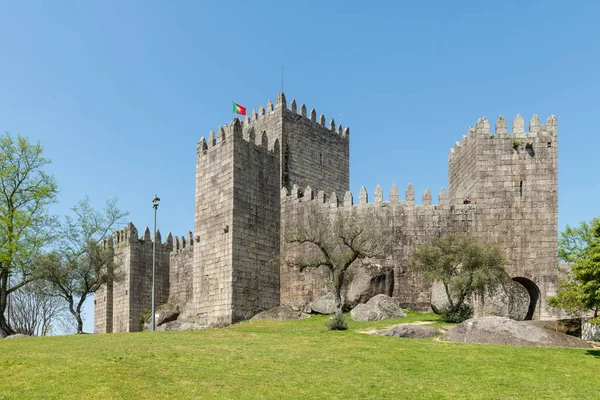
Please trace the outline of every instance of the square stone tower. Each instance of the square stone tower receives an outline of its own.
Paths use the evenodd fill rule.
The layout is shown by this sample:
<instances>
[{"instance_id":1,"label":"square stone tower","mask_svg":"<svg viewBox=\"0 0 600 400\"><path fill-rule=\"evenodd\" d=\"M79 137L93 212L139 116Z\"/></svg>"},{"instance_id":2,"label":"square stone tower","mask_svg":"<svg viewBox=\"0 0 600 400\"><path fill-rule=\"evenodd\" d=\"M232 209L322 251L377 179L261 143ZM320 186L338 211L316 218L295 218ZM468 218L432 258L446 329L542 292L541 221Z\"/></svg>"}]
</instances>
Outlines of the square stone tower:
<instances>
[{"instance_id":1,"label":"square stone tower","mask_svg":"<svg viewBox=\"0 0 600 400\"><path fill-rule=\"evenodd\" d=\"M506 120L501 116L496 121L495 134L491 134L488 119L482 118L451 151L449 158L449 196L451 205L462 204L468 195L476 211L472 234L494 244L505 252L508 262L507 270L514 280L524 285L533 299L530 309L530 318L547 318L546 298L554 294L557 276L558 212L557 120L553 115L548 118L545 125L541 125L537 114L532 117L529 124L529 130L525 132L523 118L518 114L512 125L512 133L508 133Z\"/></svg>"},{"instance_id":2,"label":"square stone tower","mask_svg":"<svg viewBox=\"0 0 600 400\"><path fill-rule=\"evenodd\" d=\"M197 318L201 324L227 324L252 317L256 313L279 305L280 299L280 188L295 185L312 186L323 190L345 192L349 187L348 129L336 128L334 121L326 129L324 115L317 123L315 110L311 111L310 118L306 118L306 107L302 105L300 115L297 114L295 100L288 111L284 94L279 94L275 107L270 101L243 124L237 118L230 126L220 127L216 136L212 131L207 140L201 138L197 148L195 226L193 266L193 307L188 307L188 316Z\"/></svg>"}]
</instances>

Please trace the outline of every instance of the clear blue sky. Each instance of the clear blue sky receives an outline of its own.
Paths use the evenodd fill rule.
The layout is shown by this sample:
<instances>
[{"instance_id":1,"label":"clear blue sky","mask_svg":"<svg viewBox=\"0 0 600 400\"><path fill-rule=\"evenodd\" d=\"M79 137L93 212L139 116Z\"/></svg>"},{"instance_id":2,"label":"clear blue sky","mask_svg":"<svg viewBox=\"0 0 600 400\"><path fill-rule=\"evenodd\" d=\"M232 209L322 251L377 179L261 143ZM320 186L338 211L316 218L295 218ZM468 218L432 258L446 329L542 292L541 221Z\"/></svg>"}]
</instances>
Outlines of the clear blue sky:
<instances>
[{"instance_id":1,"label":"clear blue sky","mask_svg":"<svg viewBox=\"0 0 600 400\"><path fill-rule=\"evenodd\" d=\"M74 203L88 194L98 208L108 198L116 197L140 231L152 222L152 198L156 192L161 198L158 224L161 231L182 235L193 228L195 153L197 140L231 118L231 100L256 110L270 98L274 101L281 84L281 66L285 67L285 92L289 103L292 97L323 114L351 128L351 188L355 196L363 184L371 194L378 183L386 195L393 181L402 189L411 181L419 199L426 186L435 194L447 183L447 151L483 115L493 124L499 114L506 116L509 126L517 112L527 121L536 112L544 122L549 113L559 117L559 227L599 216L600 182L598 178L600 63L600 3L545 1L440 1L416 2L382 1L241 2L71 1L37 2L0 0L0 130L27 136L43 143L61 190L60 203L51 211L64 215ZM86 330L92 331L92 310L88 307Z\"/></svg>"}]
</instances>

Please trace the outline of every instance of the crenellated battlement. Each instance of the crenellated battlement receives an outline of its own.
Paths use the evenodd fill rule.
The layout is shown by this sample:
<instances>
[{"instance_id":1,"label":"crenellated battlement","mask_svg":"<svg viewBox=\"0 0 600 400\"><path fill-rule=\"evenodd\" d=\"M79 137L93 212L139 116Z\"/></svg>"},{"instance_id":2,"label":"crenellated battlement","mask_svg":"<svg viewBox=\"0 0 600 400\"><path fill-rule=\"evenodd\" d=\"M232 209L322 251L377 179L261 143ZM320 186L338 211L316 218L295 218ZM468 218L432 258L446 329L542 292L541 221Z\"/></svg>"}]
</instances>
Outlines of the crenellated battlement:
<instances>
[{"instance_id":1,"label":"crenellated battlement","mask_svg":"<svg viewBox=\"0 0 600 400\"><path fill-rule=\"evenodd\" d=\"M532 142L536 140L543 141L549 139L556 138L557 134L557 121L556 116L550 115L546 120L546 125L541 125L539 115L534 114L529 122L529 128L525 132L524 118L518 113L512 123L512 129L509 133L506 120L501 114L498 118L495 124L494 133L490 133L490 123L485 116L479 119L474 127L469 127L466 135L463 135L460 142L455 142L455 146L450 150L449 156L449 160L451 160L463 152L465 148L480 138L487 139L509 139L513 140L524 139Z\"/></svg>"},{"instance_id":2,"label":"crenellated battlement","mask_svg":"<svg viewBox=\"0 0 600 400\"><path fill-rule=\"evenodd\" d=\"M369 198L366 188L362 186L359 193L358 203L354 203L354 197L350 191L346 191L342 197L338 196L336 192L328 194L321 190L317 191L308 186L303 190L299 189L297 185L293 185L289 192L285 187L281 189L280 195L282 202L291 203L296 203L313 202L321 204L327 204L330 208L347 207L379 206L384 207L390 205L405 207L427 207L442 208L449 207L449 198L446 190L443 186L438 194L438 204L432 204L432 195L430 189L426 188L422 196L422 200L421 205L415 205L415 198L413 185L409 183L406 188L405 195L405 200L399 200L399 191L397 185L393 184L390 190L388 202L383 200L383 191L378 184L375 189L373 201L369 202ZM468 204L460 207L469 208Z\"/></svg>"},{"instance_id":3,"label":"crenellated battlement","mask_svg":"<svg viewBox=\"0 0 600 400\"><path fill-rule=\"evenodd\" d=\"M172 252L177 253L183 251L193 251L194 242L193 233L190 231L187 236L187 240L183 235L179 237L177 236L174 237L173 247Z\"/></svg>"},{"instance_id":4,"label":"crenellated battlement","mask_svg":"<svg viewBox=\"0 0 600 400\"><path fill-rule=\"evenodd\" d=\"M244 123L238 118L234 118L229 125L218 126L218 136L211 130L208 136L208 141L204 136L199 140L197 146L197 154L198 156L207 154L223 146L229 140L234 137L245 140L245 141L266 149L272 152L278 153L280 148L279 142L277 139L270 144L268 137L264 131L257 135L253 126L249 123Z\"/></svg>"},{"instance_id":5,"label":"crenellated battlement","mask_svg":"<svg viewBox=\"0 0 600 400\"><path fill-rule=\"evenodd\" d=\"M267 107L260 106L258 113L253 109L251 113L251 117L247 115L244 122L244 130L248 129L256 122L273 115L279 110L284 110L300 116L313 123L326 129L330 132L343 138L348 139L350 132L349 127L343 128L341 124L336 124L334 118L331 118L327 124L327 118L322 114L317 118L317 113L315 109L311 109L310 114L307 115L307 106L302 103L298 112L297 102L293 98L288 109L284 92L279 94L274 107L270 99L267 102Z\"/></svg>"},{"instance_id":6,"label":"crenellated battlement","mask_svg":"<svg viewBox=\"0 0 600 400\"><path fill-rule=\"evenodd\" d=\"M127 227L114 231L112 237L102 241L99 245L103 248L109 246L113 246L116 248L129 246L133 244L152 245L155 240L160 251L176 252L186 247L186 240L183 236L174 238L170 231L163 243L160 229L157 229L155 238L152 238L149 227L146 227L142 235L138 237L138 231L134 224L129 222ZM187 246L193 246L193 236L192 232L188 232Z\"/></svg>"}]
</instances>

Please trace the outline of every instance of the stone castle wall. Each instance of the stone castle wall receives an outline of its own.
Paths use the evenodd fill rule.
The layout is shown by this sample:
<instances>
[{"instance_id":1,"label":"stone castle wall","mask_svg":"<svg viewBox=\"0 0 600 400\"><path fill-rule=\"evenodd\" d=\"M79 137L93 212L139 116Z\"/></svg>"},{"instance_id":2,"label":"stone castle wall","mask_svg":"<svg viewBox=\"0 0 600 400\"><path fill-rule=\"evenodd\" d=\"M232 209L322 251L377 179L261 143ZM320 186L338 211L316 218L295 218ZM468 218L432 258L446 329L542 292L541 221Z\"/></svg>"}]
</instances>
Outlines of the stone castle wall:
<instances>
[{"instance_id":1,"label":"stone castle wall","mask_svg":"<svg viewBox=\"0 0 600 400\"><path fill-rule=\"evenodd\" d=\"M168 300L180 308L182 317L206 324L229 324L281 303L302 306L327 292L329 276L325 269L299 271L278 261L303 250L285 241L284 231L307 213L308 204L317 203L333 212L343 210L372 218L373 223L399 238L385 256L373 261L394 271L393 293L406 306L417 309L428 309L429 291L418 274L409 269L408 260L413 248L432 237L451 232L464 232L494 244L504 251L509 261L508 270L514 279L526 287L532 298L532 318L551 318L545 307L546 298L554 294L558 275L557 244L557 121L552 115L543 126L536 115L531 119L529 131L525 132L522 118L517 115L510 135L503 117L498 118L495 134L490 134L489 122L483 117L452 150L449 157L449 192L440 191L437 205L432 204L429 189L423 195L421 205L415 205L413 187L408 185L404 201L399 199L398 190L394 185L387 202L378 186L370 203L363 188L355 205L349 191L349 130L330 121L292 100L289 107L282 92L274 104L270 101L242 122L237 119L198 141L197 151L194 234L185 239L168 237L166 243L157 246L161 277L157 295L157 305ZM124 232L117 235L114 246L125 271L122 280L104 286L95 294L95 327L98 332L139 330L139 316L149 310L152 241L148 232L141 239ZM471 197L471 204L462 204L466 196Z\"/></svg>"},{"instance_id":2,"label":"stone castle wall","mask_svg":"<svg viewBox=\"0 0 600 400\"><path fill-rule=\"evenodd\" d=\"M352 194L348 191L342 198L333 193L327 197L324 192L318 192L316 196L310 187L301 191L295 185L289 195L286 190L282 190L282 217L282 229L281 250L282 260L293 259L306 253L306 246L286 242L284 234L301 220L308 218L312 205L317 204L332 215L338 212L353 213L360 221L368 221L382 231L385 236L393 236L395 240L385 256L368 261L392 269L394 277L393 295L399 298L405 307L420 310L429 310L429 287L425 285L417 272L411 270L407 263L414 246L425 243L431 238L452 232L468 232L474 225L475 207L470 205L449 206L446 190L442 188L438 197L439 205L432 205L430 189L425 190L422 200L422 205L415 205L413 187L409 184L406 190L406 200L400 201L397 187L393 185L390 195L389 201L384 201L381 189L377 187L373 201L369 202L367 193L364 187L360 191L358 204L354 204ZM328 271L323 268L301 271L296 267L281 262L281 303L301 308L330 291L330 277Z\"/></svg>"},{"instance_id":3,"label":"stone castle wall","mask_svg":"<svg viewBox=\"0 0 600 400\"><path fill-rule=\"evenodd\" d=\"M147 227L142 238L138 238L138 232L134 225L130 223L128 228L115 232L113 243L105 242L100 245L113 245L115 253L115 274L117 279L108 285L104 285L100 295L95 297L95 309L102 310L97 318L95 311L94 330L100 332L133 332L141 330L142 326L139 318L151 310L153 242ZM157 230L156 263L156 305L167 303L169 292L169 255L172 250L172 240L170 233L166 243L161 243L160 232Z\"/></svg>"},{"instance_id":4,"label":"stone castle wall","mask_svg":"<svg viewBox=\"0 0 600 400\"><path fill-rule=\"evenodd\" d=\"M169 290L168 301L180 309L182 313L188 312L189 307L192 307L193 289L193 258L194 242L192 233L190 232L187 239L183 236L174 238L173 250L170 254L169 269Z\"/></svg>"}]
</instances>

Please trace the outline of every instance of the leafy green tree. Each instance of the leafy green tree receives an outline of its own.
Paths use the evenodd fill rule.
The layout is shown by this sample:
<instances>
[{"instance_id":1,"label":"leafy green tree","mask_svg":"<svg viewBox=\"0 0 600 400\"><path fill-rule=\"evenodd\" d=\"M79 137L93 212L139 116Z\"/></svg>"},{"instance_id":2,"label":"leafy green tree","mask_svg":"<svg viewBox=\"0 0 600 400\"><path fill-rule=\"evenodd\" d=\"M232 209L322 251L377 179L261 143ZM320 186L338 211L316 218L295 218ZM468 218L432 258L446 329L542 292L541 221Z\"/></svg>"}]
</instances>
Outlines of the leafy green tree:
<instances>
[{"instance_id":1,"label":"leafy green tree","mask_svg":"<svg viewBox=\"0 0 600 400\"><path fill-rule=\"evenodd\" d=\"M504 268L506 262L504 257L498 249L488 244L481 244L475 238L458 234L448 234L434 239L428 244L421 245L416 247L409 261L410 266L421 273L426 282L440 281L444 288L448 299L448 309L442 311L442 317L451 322L460 322L471 317L472 312L466 301L474 294L481 295L486 291L492 291L499 286L511 281Z\"/></svg>"},{"instance_id":2,"label":"leafy green tree","mask_svg":"<svg viewBox=\"0 0 600 400\"><path fill-rule=\"evenodd\" d=\"M595 218L589 223L584 222L577 228L567 227L559 242L559 254L562 259L572 262L571 271L567 274L567 278L559 280L558 285L557 295L548 299L548 304L553 307L560 308L571 314L580 315L590 311L594 313L593 323L600 324L598 313L600 309L600 218Z\"/></svg>"},{"instance_id":3,"label":"leafy green tree","mask_svg":"<svg viewBox=\"0 0 600 400\"><path fill-rule=\"evenodd\" d=\"M567 224L565 230L561 234L559 238L558 256L562 261L569 262L573 262L583 255L583 253L594 239L592 232L594 226L600 224L600 217L596 217L589 222L583 221L579 227L572 227Z\"/></svg>"},{"instance_id":4,"label":"leafy green tree","mask_svg":"<svg viewBox=\"0 0 600 400\"><path fill-rule=\"evenodd\" d=\"M34 267L33 259L51 239L55 221L48 213L48 206L57 200L57 186L52 175L47 174L44 169L51 161L42 156L43 148L39 143L32 143L25 137L19 136L15 138L6 133L0 137L0 338L15 333L7 322L5 314L9 295L37 278ZM11 276L19 279L10 280Z\"/></svg>"},{"instance_id":5,"label":"leafy green tree","mask_svg":"<svg viewBox=\"0 0 600 400\"><path fill-rule=\"evenodd\" d=\"M91 207L88 197L72 208L75 218L67 216L61 226L60 231L62 239L58 252L47 255L46 259L41 263L40 268L42 275L53 287L57 295L61 297L67 302L69 310L77 322L77 333L83 333L82 307L89 294L93 293L108 280L118 279L115 273L115 254L112 246L102 246L101 242L109 237L113 229L122 224L124 217L129 214L118 209L116 205L116 200L108 200L104 210L97 210Z\"/></svg>"},{"instance_id":6,"label":"leafy green tree","mask_svg":"<svg viewBox=\"0 0 600 400\"><path fill-rule=\"evenodd\" d=\"M389 245L391 239L384 235L379 225L373 223L376 216L358 214L354 212L346 212L339 209L331 210L318 204L308 203L303 218L299 218L294 225L286 228L285 238L288 243L296 243L305 249L286 261L289 265L298 266L300 270L324 266L329 270L331 278L331 288L334 295L336 310L336 314L328 326L331 330L343 330L347 328L343 314L343 306L341 293L348 268L357 260L361 261L381 255Z\"/></svg>"}]
</instances>

